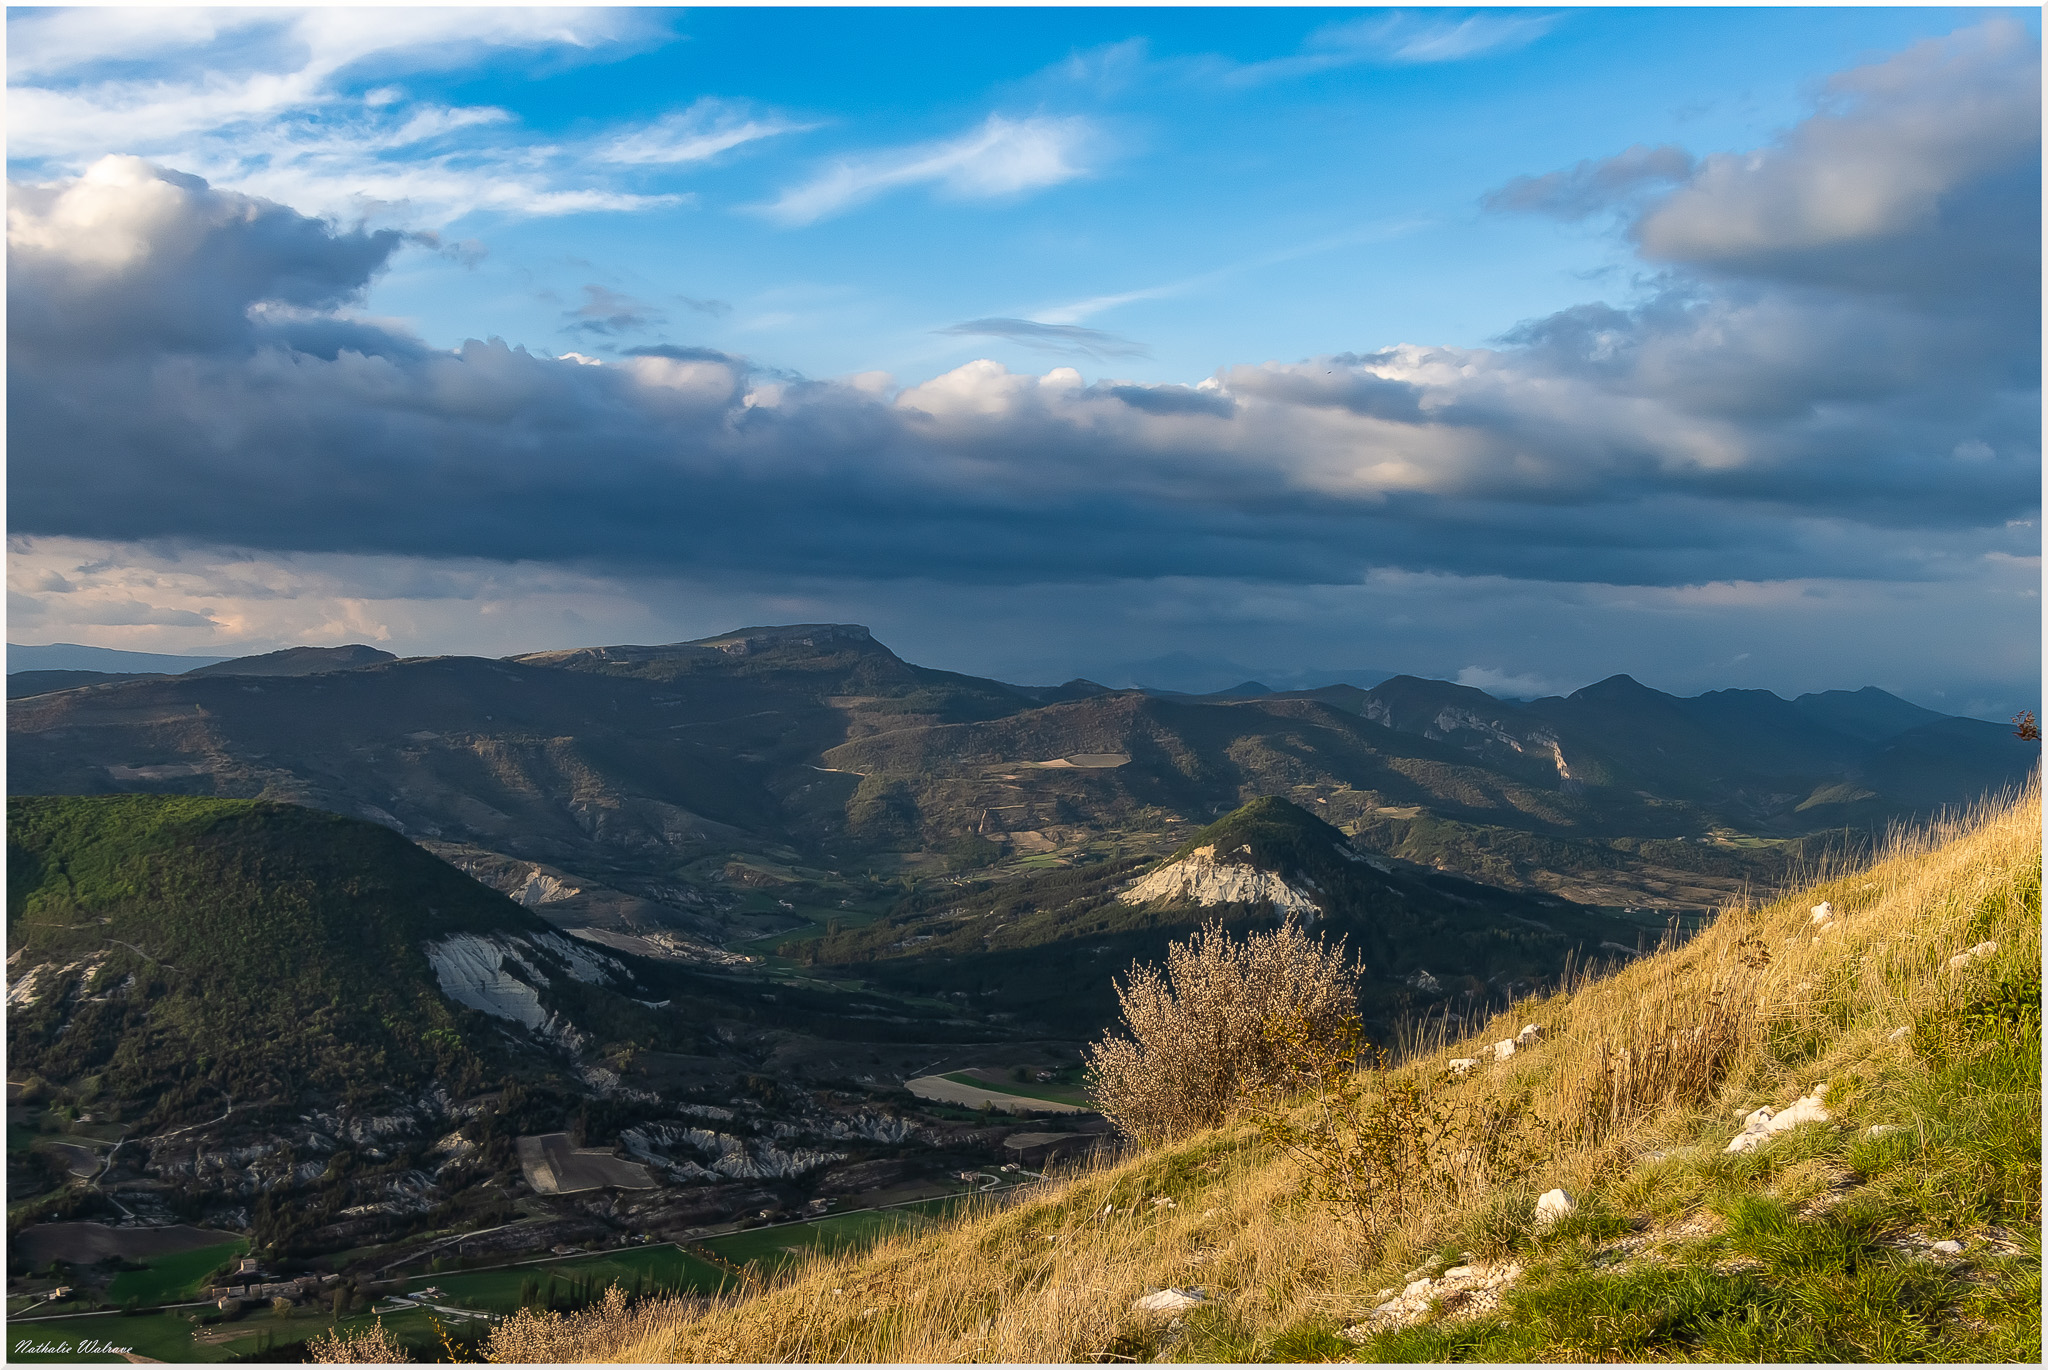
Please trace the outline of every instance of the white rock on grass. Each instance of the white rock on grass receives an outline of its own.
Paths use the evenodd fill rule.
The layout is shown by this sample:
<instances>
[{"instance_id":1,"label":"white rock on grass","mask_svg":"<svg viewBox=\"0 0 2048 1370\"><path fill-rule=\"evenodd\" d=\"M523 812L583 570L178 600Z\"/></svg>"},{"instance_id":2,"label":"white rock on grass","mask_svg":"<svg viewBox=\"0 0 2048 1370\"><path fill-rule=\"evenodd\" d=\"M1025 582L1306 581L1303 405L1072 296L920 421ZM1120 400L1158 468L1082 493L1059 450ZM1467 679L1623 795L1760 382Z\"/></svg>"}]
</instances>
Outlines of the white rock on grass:
<instances>
[{"instance_id":1,"label":"white rock on grass","mask_svg":"<svg viewBox=\"0 0 2048 1370\"><path fill-rule=\"evenodd\" d=\"M1951 1239L1934 1242L1930 1247L1931 1251L1946 1255L1960 1255L1963 1251L1963 1244L1959 1241Z\"/></svg>"},{"instance_id":2,"label":"white rock on grass","mask_svg":"<svg viewBox=\"0 0 2048 1370\"><path fill-rule=\"evenodd\" d=\"M1205 1291L1199 1288L1178 1289L1168 1288L1149 1293L1134 1301L1131 1307L1131 1311L1172 1316L1210 1300Z\"/></svg>"},{"instance_id":3,"label":"white rock on grass","mask_svg":"<svg viewBox=\"0 0 2048 1370\"><path fill-rule=\"evenodd\" d=\"M1905 1132L1909 1129L1899 1125L1874 1125L1866 1130L1866 1136L1872 1139L1876 1139Z\"/></svg>"},{"instance_id":4,"label":"white rock on grass","mask_svg":"<svg viewBox=\"0 0 2048 1370\"><path fill-rule=\"evenodd\" d=\"M1963 966L1973 960L1988 957L1998 952L1998 943L1994 941L1985 941L1949 958L1948 965L1952 968Z\"/></svg>"},{"instance_id":5,"label":"white rock on grass","mask_svg":"<svg viewBox=\"0 0 2048 1370\"><path fill-rule=\"evenodd\" d=\"M1808 1095L1798 1100L1781 1112L1775 1112L1767 1107L1757 1109L1744 1120L1744 1129L1732 1139L1725 1149L1726 1153L1746 1154L1754 1151L1772 1137L1805 1123L1829 1121L1831 1116L1823 1105L1827 1086L1821 1083Z\"/></svg>"},{"instance_id":6,"label":"white rock on grass","mask_svg":"<svg viewBox=\"0 0 2048 1370\"><path fill-rule=\"evenodd\" d=\"M1478 1058L1451 1058L1446 1065L1452 1074L1462 1076L1467 1074L1480 1063Z\"/></svg>"},{"instance_id":7,"label":"white rock on grass","mask_svg":"<svg viewBox=\"0 0 2048 1370\"><path fill-rule=\"evenodd\" d=\"M1544 1037L1544 1029L1539 1025L1531 1023L1524 1026L1517 1034L1515 1040L1520 1047L1525 1048L1533 1046Z\"/></svg>"},{"instance_id":8,"label":"white rock on grass","mask_svg":"<svg viewBox=\"0 0 2048 1370\"><path fill-rule=\"evenodd\" d=\"M1560 1188L1547 1191L1538 1198L1535 1208L1535 1223L1538 1228L1549 1227L1575 1211L1577 1204L1568 1193Z\"/></svg>"},{"instance_id":9,"label":"white rock on grass","mask_svg":"<svg viewBox=\"0 0 2048 1370\"><path fill-rule=\"evenodd\" d=\"M1814 925L1824 924L1832 919L1834 915L1834 907L1830 902L1824 901L1812 907L1810 921Z\"/></svg>"},{"instance_id":10,"label":"white rock on grass","mask_svg":"<svg viewBox=\"0 0 2048 1370\"><path fill-rule=\"evenodd\" d=\"M1910 1035L1911 1030L1910 1026L1903 1026L1896 1029L1887 1036L1887 1041L1896 1042Z\"/></svg>"},{"instance_id":11,"label":"white rock on grass","mask_svg":"<svg viewBox=\"0 0 2048 1370\"><path fill-rule=\"evenodd\" d=\"M1505 1060L1512 1056L1517 1049L1515 1039L1504 1039L1494 1044L1492 1050L1495 1060Z\"/></svg>"}]
</instances>

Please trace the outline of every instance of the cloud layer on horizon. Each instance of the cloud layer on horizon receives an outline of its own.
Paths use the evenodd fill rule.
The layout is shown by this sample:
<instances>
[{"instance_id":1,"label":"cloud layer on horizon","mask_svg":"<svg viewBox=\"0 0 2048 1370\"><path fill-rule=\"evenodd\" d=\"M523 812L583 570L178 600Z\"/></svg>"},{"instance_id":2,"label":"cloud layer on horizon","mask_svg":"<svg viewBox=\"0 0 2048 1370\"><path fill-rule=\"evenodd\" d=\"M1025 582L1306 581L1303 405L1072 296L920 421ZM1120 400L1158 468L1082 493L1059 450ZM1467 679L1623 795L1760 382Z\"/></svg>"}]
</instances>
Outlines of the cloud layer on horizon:
<instances>
[{"instance_id":1,"label":"cloud layer on horizon","mask_svg":"<svg viewBox=\"0 0 2048 1370\"><path fill-rule=\"evenodd\" d=\"M1290 585L1350 584L1379 570L1653 587L1811 579L1936 580L1980 575L1985 557L2039 554L2039 62L2026 33L1996 21L1837 77L1813 116L1757 152L1696 159L1646 149L1501 188L1497 207L1584 217L1608 210L1642 255L1644 283L1626 305L1588 304L1520 325L1492 348L1426 346L1226 367L1194 386L1087 383L1072 369L1022 375L982 360L900 390L878 377L814 381L715 353L650 347L613 362L553 358L490 339L443 351L351 308L411 238L337 225L131 157L106 157L77 178L11 189L9 222L12 533L122 541L168 539L277 552L480 558L737 581L769 576L1013 584L1189 577ZM987 194L1076 172L1064 145L1017 143L982 177L966 139L860 165L785 215L822 213L901 184ZM739 135L713 111L663 137Z\"/></svg>"}]
</instances>

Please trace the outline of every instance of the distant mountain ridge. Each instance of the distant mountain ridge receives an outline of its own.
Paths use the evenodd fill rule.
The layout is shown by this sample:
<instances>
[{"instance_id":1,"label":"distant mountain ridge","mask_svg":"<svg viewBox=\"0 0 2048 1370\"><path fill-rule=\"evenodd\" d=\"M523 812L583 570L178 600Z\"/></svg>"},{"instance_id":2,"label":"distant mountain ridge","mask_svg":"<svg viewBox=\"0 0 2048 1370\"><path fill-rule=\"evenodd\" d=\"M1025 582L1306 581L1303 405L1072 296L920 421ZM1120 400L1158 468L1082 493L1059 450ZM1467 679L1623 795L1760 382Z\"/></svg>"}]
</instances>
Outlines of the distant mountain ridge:
<instances>
[{"instance_id":1,"label":"distant mountain ridge","mask_svg":"<svg viewBox=\"0 0 2048 1370\"><path fill-rule=\"evenodd\" d=\"M785 848L823 866L877 859L919 875L1034 855L1071 863L1110 849L1157 853L1219 815L1263 794L1284 797L1378 850L1501 884L1565 893L1584 902L1710 907L1797 853L1721 839L1751 836L1773 844L1920 815L2021 780L2039 753L1998 724L1941 716L1870 688L1783 699L1766 691L1721 691L1681 700L1619 675L1568 695L1515 704L1451 682L1398 675L1373 687L1190 696L1108 689L1089 681L1027 687L908 664L857 624L754 627L683 643L541 652L497 660L469 657L391 658L370 648L300 649L175 676L108 681L10 702L9 784L13 793L165 792L295 800L389 825L411 836L553 867L660 902L686 869L707 908L723 899L720 866L737 852Z\"/></svg>"},{"instance_id":2,"label":"distant mountain ridge","mask_svg":"<svg viewBox=\"0 0 2048 1370\"><path fill-rule=\"evenodd\" d=\"M66 643L31 645L8 643L6 647L8 673L32 670L79 670L113 674L174 674L231 659L215 655L175 655L113 649Z\"/></svg>"}]
</instances>

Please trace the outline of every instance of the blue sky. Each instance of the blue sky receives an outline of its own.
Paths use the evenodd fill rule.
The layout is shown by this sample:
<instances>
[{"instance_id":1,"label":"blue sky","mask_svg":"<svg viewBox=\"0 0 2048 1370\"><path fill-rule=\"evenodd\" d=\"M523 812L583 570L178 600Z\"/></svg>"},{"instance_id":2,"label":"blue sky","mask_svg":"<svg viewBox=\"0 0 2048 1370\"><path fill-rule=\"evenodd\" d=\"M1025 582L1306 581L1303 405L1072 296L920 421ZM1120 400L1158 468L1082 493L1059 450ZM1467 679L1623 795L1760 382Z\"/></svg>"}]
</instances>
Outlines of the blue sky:
<instances>
[{"instance_id":1,"label":"blue sky","mask_svg":"<svg viewBox=\"0 0 2048 1370\"><path fill-rule=\"evenodd\" d=\"M10 179L40 195L11 233L10 637L182 652L360 638L407 650L499 651L684 636L792 617L865 620L912 659L1019 678L1270 675L1409 669L1517 690L1571 688L1618 669L1671 689L1885 685L1937 705L1991 712L2034 700L2038 682L2038 251L2039 125L2036 13L1961 9L473 11L10 11ZM113 394L157 396L153 417L80 419Z\"/></svg>"}]
</instances>

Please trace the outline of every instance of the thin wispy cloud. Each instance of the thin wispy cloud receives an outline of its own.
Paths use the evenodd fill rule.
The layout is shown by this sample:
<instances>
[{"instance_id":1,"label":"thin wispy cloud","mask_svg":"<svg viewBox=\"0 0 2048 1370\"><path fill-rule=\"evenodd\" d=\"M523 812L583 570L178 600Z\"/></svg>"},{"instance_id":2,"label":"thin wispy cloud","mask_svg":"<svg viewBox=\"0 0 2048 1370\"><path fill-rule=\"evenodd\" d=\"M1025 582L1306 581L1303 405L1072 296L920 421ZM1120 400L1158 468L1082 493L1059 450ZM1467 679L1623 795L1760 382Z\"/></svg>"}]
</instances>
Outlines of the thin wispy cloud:
<instances>
[{"instance_id":1,"label":"thin wispy cloud","mask_svg":"<svg viewBox=\"0 0 2048 1370\"><path fill-rule=\"evenodd\" d=\"M95 10L40 11L9 19L9 156L18 171L53 176L80 171L111 149L168 159L208 179L321 213L392 220L431 229L479 210L526 217L643 210L687 203L687 194L610 183L593 166L685 164L794 126L771 115L743 115L704 102L647 126L599 135L601 151L534 140L505 109L418 100L389 80L397 74L459 68L489 51L621 52L663 36L658 22L639 12L598 10L316 9L298 11L126 11L117 25ZM366 90L359 74L372 62L382 84Z\"/></svg>"},{"instance_id":2,"label":"thin wispy cloud","mask_svg":"<svg viewBox=\"0 0 2048 1370\"><path fill-rule=\"evenodd\" d=\"M1102 94L1122 92L1151 79L1250 88L1366 65L1427 65L1469 60L1515 51L1541 39L1560 24L1563 14L1510 11L1467 13L1434 11L1423 14L1400 12L1323 26L1310 34L1295 53L1249 62L1214 54L1153 58L1146 39L1131 39L1069 56L1046 73L1058 81L1090 86Z\"/></svg>"},{"instance_id":3,"label":"thin wispy cloud","mask_svg":"<svg viewBox=\"0 0 2048 1370\"><path fill-rule=\"evenodd\" d=\"M1454 18L1435 11L1424 15L1406 13L1336 25L1320 30L1310 38L1310 46L1402 64L1421 64L1456 61L1519 49L1547 35L1560 21L1563 15L1495 10Z\"/></svg>"},{"instance_id":4,"label":"thin wispy cloud","mask_svg":"<svg viewBox=\"0 0 2048 1370\"><path fill-rule=\"evenodd\" d=\"M649 303L593 282L582 286L584 297L581 305L565 313L565 331L578 331L603 336L612 336L629 332L641 332L666 322L666 315Z\"/></svg>"},{"instance_id":5,"label":"thin wispy cloud","mask_svg":"<svg viewBox=\"0 0 2048 1370\"><path fill-rule=\"evenodd\" d=\"M1149 356L1149 349L1141 343L1103 331L1069 324L1049 323L1013 318L985 318L955 324L934 331L942 335L1000 338L1039 352L1100 358Z\"/></svg>"},{"instance_id":6,"label":"thin wispy cloud","mask_svg":"<svg viewBox=\"0 0 2048 1370\"><path fill-rule=\"evenodd\" d=\"M594 155L605 162L622 165L677 165L706 161L739 146L790 133L802 132L817 127L771 114L756 114L735 103L707 97L638 129L627 131L597 144Z\"/></svg>"},{"instance_id":7,"label":"thin wispy cloud","mask_svg":"<svg viewBox=\"0 0 2048 1370\"><path fill-rule=\"evenodd\" d=\"M809 180L784 191L775 201L757 208L770 219L789 226L802 226L828 218L888 192L927 185L946 198L965 200L1001 199L1057 185L1089 173L1089 154L1098 137L1092 124L1083 118L1040 116L1013 118L993 113L980 126L956 138L840 159Z\"/></svg>"},{"instance_id":8,"label":"thin wispy cloud","mask_svg":"<svg viewBox=\"0 0 2048 1370\"><path fill-rule=\"evenodd\" d=\"M1383 241L1428 225L1426 220L1407 219L1376 224L1268 253L1163 284L1090 297L1031 312L1033 317L1049 324L1073 324L1131 303L1183 296L1250 271L1369 242Z\"/></svg>"}]
</instances>

